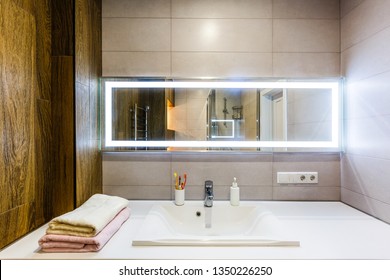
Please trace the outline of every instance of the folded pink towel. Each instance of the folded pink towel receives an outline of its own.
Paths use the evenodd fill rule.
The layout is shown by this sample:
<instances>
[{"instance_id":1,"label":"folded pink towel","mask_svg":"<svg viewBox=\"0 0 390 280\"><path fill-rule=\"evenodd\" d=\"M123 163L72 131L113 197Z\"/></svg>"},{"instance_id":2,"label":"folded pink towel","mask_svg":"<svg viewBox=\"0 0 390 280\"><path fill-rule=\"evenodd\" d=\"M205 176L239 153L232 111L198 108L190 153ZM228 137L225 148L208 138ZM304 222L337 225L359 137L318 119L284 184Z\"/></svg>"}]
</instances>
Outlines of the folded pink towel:
<instances>
[{"instance_id":1,"label":"folded pink towel","mask_svg":"<svg viewBox=\"0 0 390 280\"><path fill-rule=\"evenodd\" d=\"M45 234L38 242L43 252L92 252L99 251L110 239L119 229L125 221L129 218L130 214L130 210L127 206L117 214L114 219L109 222L96 236L92 237L85 237L65 235L49 234Z\"/></svg>"}]
</instances>

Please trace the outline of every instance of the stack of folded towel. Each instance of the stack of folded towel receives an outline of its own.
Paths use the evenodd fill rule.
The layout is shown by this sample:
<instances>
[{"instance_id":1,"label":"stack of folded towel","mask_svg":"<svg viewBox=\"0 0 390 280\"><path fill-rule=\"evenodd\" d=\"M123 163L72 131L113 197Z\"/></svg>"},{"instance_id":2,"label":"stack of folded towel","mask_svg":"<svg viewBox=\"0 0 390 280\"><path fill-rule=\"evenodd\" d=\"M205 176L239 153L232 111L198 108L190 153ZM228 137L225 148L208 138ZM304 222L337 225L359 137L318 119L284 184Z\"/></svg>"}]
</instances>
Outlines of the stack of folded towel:
<instances>
[{"instance_id":1,"label":"stack of folded towel","mask_svg":"<svg viewBox=\"0 0 390 280\"><path fill-rule=\"evenodd\" d=\"M72 211L55 218L49 222L46 233L38 242L43 252L90 252L99 251L118 230L122 225L130 216L130 210L128 207L128 200L120 197L100 194L95 194L79 207Z\"/></svg>"}]
</instances>

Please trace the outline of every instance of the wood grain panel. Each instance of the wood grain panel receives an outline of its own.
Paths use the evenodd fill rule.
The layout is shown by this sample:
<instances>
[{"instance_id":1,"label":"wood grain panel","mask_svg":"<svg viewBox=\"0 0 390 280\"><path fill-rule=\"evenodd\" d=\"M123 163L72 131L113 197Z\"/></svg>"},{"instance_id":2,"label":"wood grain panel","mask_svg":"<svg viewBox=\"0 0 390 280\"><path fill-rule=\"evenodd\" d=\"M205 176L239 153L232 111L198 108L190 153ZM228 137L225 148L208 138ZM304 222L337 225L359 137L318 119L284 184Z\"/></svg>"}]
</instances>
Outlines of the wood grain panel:
<instances>
[{"instance_id":1,"label":"wood grain panel","mask_svg":"<svg viewBox=\"0 0 390 280\"><path fill-rule=\"evenodd\" d=\"M91 164L89 140L90 136L89 120L90 116L89 111L89 87L80 83L76 83L76 100L75 98L76 106L76 163L76 183L77 187L76 192L76 205L82 204L85 200L89 198L91 194Z\"/></svg>"},{"instance_id":2,"label":"wood grain panel","mask_svg":"<svg viewBox=\"0 0 390 280\"><path fill-rule=\"evenodd\" d=\"M99 128L100 107L99 84L99 80L102 75L102 9L102 5L101 0L93 0L91 6L91 15L92 35L92 39L91 41L92 47L90 59L90 98L91 130L92 128L91 136L93 140L100 140L100 126ZM99 145L95 145L95 147L99 147Z\"/></svg>"},{"instance_id":3,"label":"wood grain panel","mask_svg":"<svg viewBox=\"0 0 390 280\"><path fill-rule=\"evenodd\" d=\"M38 207L35 202L35 176L36 166L35 157L36 153L34 140L35 130L35 96L38 89L37 82L36 56L37 32L34 13L35 1L24 1L2 0L0 4L0 110L0 242L1 248L35 228L35 214Z\"/></svg>"},{"instance_id":4,"label":"wood grain panel","mask_svg":"<svg viewBox=\"0 0 390 280\"><path fill-rule=\"evenodd\" d=\"M34 203L27 203L0 214L0 249L18 238L31 231L34 227L33 220L34 222L34 211L35 207Z\"/></svg>"},{"instance_id":5,"label":"wood grain panel","mask_svg":"<svg viewBox=\"0 0 390 280\"><path fill-rule=\"evenodd\" d=\"M102 192L102 163L99 148L99 142L96 140L99 136L98 126L99 108L98 84L101 71L101 0L76 0L75 36L76 40L75 48L75 54L76 94L75 101L76 133L76 206L80 205L92 195L98 192Z\"/></svg>"},{"instance_id":6,"label":"wood grain panel","mask_svg":"<svg viewBox=\"0 0 390 280\"><path fill-rule=\"evenodd\" d=\"M53 132L53 155L54 165L53 169L54 179L52 198L53 216L60 215L68 211L73 210L74 206L74 202L75 186L74 182L75 174L75 149L74 144L75 140L74 121L74 84L73 69L74 65L73 61L73 57L52 57L52 110Z\"/></svg>"},{"instance_id":7,"label":"wood grain panel","mask_svg":"<svg viewBox=\"0 0 390 280\"><path fill-rule=\"evenodd\" d=\"M91 0L76 0L76 19L75 23L76 29L75 28L76 43L75 47L76 57L76 82L81 83L84 85L89 86L90 76L90 67L92 44L92 28L93 28L91 20L91 6L90 4Z\"/></svg>"},{"instance_id":8,"label":"wood grain panel","mask_svg":"<svg viewBox=\"0 0 390 280\"><path fill-rule=\"evenodd\" d=\"M35 19L38 32L37 33L36 55L37 83L38 83L37 98L42 99L51 100L51 42L52 44L51 35L51 0L40 0L38 1L30 1L35 3Z\"/></svg>"},{"instance_id":9,"label":"wood grain panel","mask_svg":"<svg viewBox=\"0 0 390 280\"><path fill-rule=\"evenodd\" d=\"M52 218L52 208L51 206L53 202L52 195L53 178L52 177L53 172L52 161L52 133L51 129L52 125L51 114L51 105L50 101L42 99L38 99L36 105L35 124L35 151L36 149L35 157L36 167L35 182L36 190L35 188L36 214L36 226L40 225Z\"/></svg>"},{"instance_id":10,"label":"wood grain panel","mask_svg":"<svg viewBox=\"0 0 390 280\"><path fill-rule=\"evenodd\" d=\"M0 34L1 100L0 119L1 127L1 154L0 163L2 167L0 187L2 191L0 213L7 211L32 200L34 171L34 147L32 139L34 134L33 128L34 94L36 87L34 80L35 46L35 31L34 19L31 15L8 0L1 2L0 13L7 16L1 18L0 27ZM14 20L5 20L12 17Z\"/></svg>"},{"instance_id":11,"label":"wood grain panel","mask_svg":"<svg viewBox=\"0 0 390 280\"><path fill-rule=\"evenodd\" d=\"M74 0L52 0L52 16L53 20L52 25L52 56L59 56L63 55L68 56L74 56L74 13L75 5Z\"/></svg>"},{"instance_id":12,"label":"wood grain panel","mask_svg":"<svg viewBox=\"0 0 390 280\"><path fill-rule=\"evenodd\" d=\"M12 0L12 1L17 7L22 9L29 13L29 14L34 15L34 13L36 1L26 0Z\"/></svg>"}]
</instances>

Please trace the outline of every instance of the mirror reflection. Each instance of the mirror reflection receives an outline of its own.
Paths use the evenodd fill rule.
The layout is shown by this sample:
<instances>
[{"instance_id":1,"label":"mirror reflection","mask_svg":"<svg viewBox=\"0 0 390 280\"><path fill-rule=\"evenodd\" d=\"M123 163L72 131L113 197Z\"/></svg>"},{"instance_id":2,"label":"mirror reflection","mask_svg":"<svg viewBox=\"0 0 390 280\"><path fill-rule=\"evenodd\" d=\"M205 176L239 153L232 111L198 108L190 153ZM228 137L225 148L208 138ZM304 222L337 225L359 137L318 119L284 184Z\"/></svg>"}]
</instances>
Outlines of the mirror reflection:
<instances>
[{"instance_id":1,"label":"mirror reflection","mask_svg":"<svg viewBox=\"0 0 390 280\"><path fill-rule=\"evenodd\" d=\"M272 142L335 142L335 128L338 120L335 121L335 97L335 86L314 86L242 87L187 87L130 87L112 86L110 95L106 93L106 97L111 99L109 103L111 111L106 112L106 118L109 122L111 139L105 138L117 143L121 146L132 146L132 142L150 143L157 141L170 141L170 146L174 146L172 141L183 142L196 141L221 143L243 141L248 143L259 142L263 143ZM107 118L108 113L112 118Z\"/></svg>"}]
</instances>

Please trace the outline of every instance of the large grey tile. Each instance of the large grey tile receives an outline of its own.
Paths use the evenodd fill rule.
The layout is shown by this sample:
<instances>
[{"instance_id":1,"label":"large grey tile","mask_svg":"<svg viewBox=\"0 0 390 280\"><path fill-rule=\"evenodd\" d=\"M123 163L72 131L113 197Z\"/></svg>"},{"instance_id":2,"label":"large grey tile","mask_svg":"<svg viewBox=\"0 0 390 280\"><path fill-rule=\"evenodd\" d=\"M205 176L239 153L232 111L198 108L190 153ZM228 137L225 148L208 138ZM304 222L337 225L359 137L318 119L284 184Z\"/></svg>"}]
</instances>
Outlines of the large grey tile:
<instances>
[{"instance_id":1,"label":"large grey tile","mask_svg":"<svg viewBox=\"0 0 390 280\"><path fill-rule=\"evenodd\" d=\"M305 78L314 77L338 77L340 74L340 53L273 53L273 76L278 77L307 77Z\"/></svg>"},{"instance_id":2,"label":"large grey tile","mask_svg":"<svg viewBox=\"0 0 390 280\"><path fill-rule=\"evenodd\" d=\"M303 186L281 186L279 187L273 187L273 200L298 200L331 201L340 201L340 187L325 187Z\"/></svg>"},{"instance_id":3,"label":"large grey tile","mask_svg":"<svg viewBox=\"0 0 390 280\"><path fill-rule=\"evenodd\" d=\"M339 4L340 0L329 0L325 1L321 0L273 0L273 17L278 18L303 19L301 18L310 19L339 19Z\"/></svg>"},{"instance_id":4,"label":"large grey tile","mask_svg":"<svg viewBox=\"0 0 390 280\"><path fill-rule=\"evenodd\" d=\"M389 145L390 141L390 115L385 116L381 116L366 118L352 119L345 122L346 132L345 130L346 137L345 141L346 145L346 152L356 154L372 157L390 159L390 149Z\"/></svg>"},{"instance_id":5,"label":"large grey tile","mask_svg":"<svg viewBox=\"0 0 390 280\"><path fill-rule=\"evenodd\" d=\"M138 162L128 161L103 161L103 185L108 185L113 186L117 185L136 186L153 186L170 185L172 181L171 178L171 164L164 162L146 162L142 161Z\"/></svg>"},{"instance_id":6,"label":"large grey tile","mask_svg":"<svg viewBox=\"0 0 390 280\"><path fill-rule=\"evenodd\" d=\"M267 163L271 163L273 159L272 153L247 152L235 152L231 151L225 152L218 152L208 151L207 153L191 152L184 152L172 153L172 161L175 162L233 162L231 163L237 162L241 162L248 163L246 162L260 163L262 162Z\"/></svg>"},{"instance_id":7,"label":"large grey tile","mask_svg":"<svg viewBox=\"0 0 390 280\"><path fill-rule=\"evenodd\" d=\"M248 0L244 1L228 0L215 0L211 1L207 0L199 0L195 1L191 0L172 0L172 17L175 18L272 18L272 0Z\"/></svg>"},{"instance_id":8,"label":"large grey tile","mask_svg":"<svg viewBox=\"0 0 390 280\"><path fill-rule=\"evenodd\" d=\"M250 186L244 185L246 186L240 186L240 200L272 200L272 192L273 190L271 186ZM204 185L201 186L188 186L185 195L187 200L204 200ZM214 200L230 200L230 186L214 186Z\"/></svg>"},{"instance_id":9,"label":"large grey tile","mask_svg":"<svg viewBox=\"0 0 390 280\"><path fill-rule=\"evenodd\" d=\"M148 162L152 161L157 162L164 162L168 163L170 162L172 157L170 153L163 152L159 151L150 151L146 152L140 151L133 151L131 152L104 152L103 155L103 160L106 161L128 161L130 162L132 161L143 162L141 161Z\"/></svg>"},{"instance_id":10,"label":"large grey tile","mask_svg":"<svg viewBox=\"0 0 390 280\"><path fill-rule=\"evenodd\" d=\"M268 77L272 76L272 53L234 53L218 52L214 53L208 52L172 52L172 76L179 77L222 77L226 78L233 77Z\"/></svg>"},{"instance_id":11,"label":"large grey tile","mask_svg":"<svg viewBox=\"0 0 390 280\"><path fill-rule=\"evenodd\" d=\"M172 199L171 188L170 186L146 186L142 185L138 186L109 186L105 185L103 188L103 193L109 195L114 195L122 197L131 200L139 200L137 199L146 200L168 200Z\"/></svg>"},{"instance_id":12,"label":"large grey tile","mask_svg":"<svg viewBox=\"0 0 390 280\"><path fill-rule=\"evenodd\" d=\"M206 180L212 180L216 186L230 186L233 180L233 177L237 177L238 185L249 185L268 186L272 185L272 163L266 162L255 163L253 162L172 162L172 172L178 172L178 174L188 173L188 180L187 182L189 186L203 186Z\"/></svg>"},{"instance_id":13,"label":"large grey tile","mask_svg":"<svg viewBox=\"0 0 390 280\"><path fill-rule=\"evenodd\" d=\"M382 159L352 155L343 156L342 165L342 187L349 190L382 202L385 203L390 204L390 188L389 183L390 179L390 175L388 171L390 167L390 159Z\"/></svg>"},{"instance_id":14,"label":"large grey tile","mask_svg":"<svg viewBox=\"0 0 390 280\"><path fill-rule=\"evenodd\" d=\"M341 17L344 17L346 15L361 4L365 0L340 0L340 11Z\"/></svg>"},{"instance_id":15,"label":"large grey tile","mask_svg":"<svg viewBox=\"0 0 390 280\"><path fill-rule=\"evenodd\" d=\"M146 17L165 18L169 18L171 15L171 0L147 0L149 1L141 0L102 0L102 17Z\"/></svg>"},{"instance_id":16,"label":"large grey tile","mask_svg":"<svg viewBox=\"0 0 390 280\"><path fill-rule=\"evenodd\" d=\"M301 53L308 52L340 52L339 20L299 20L281 19L273 21L273 52L297 52Z\"/></svg>"},{"instance_id":17,"label":"large grey tile","mask_svg":"<svg viewBox=\"0 0 390 280\"><path fill-rule=\"evenodd\" d=\"M344 50L368 38L386 28L390 27L390 1L374 0L362 2L359 6L342 18L341 23L341 34L342 40L341 45L341 49Z\"/></svg>"},{"instance_id":18,"label":"large grey tile","mask_svg":"<svg viewBox=\"0 0 390 280\"><path fill-rule=\"evenodd\" d=\"M193 51L216 52L270 52L272 48L272 20L264 19L172 19L172 51Z\"/></svg>"},{"instance_id":19,"label":"large grey tile","mask_svg":"<svg viewBox=\"0 0 390 280\"><path fill-rule=\"evenodd\" d=\"M353 46L342 52L341 59L342 71L342 75L347 77L349 81L352 81L362 79L379 74L390 71L390 56L388 52L390 45L390 27L389 27L369 38Z\"/></svg>"},{"instance_id":20,"label":"large grey tile","mask_svg":"<svg viewBox=\"0 0 390 280\"><path fill-rule=\"evenodd\" d=\"M170 37L171 25L170 19L142 19L120 18L102 18L102 51L109 51L170 51L171 45Z\"/></svg>"},{"instance_id":21,"label":"large grey tile","mask_svg":"<svg viewBox=\"0 0 390 280\"><path fill-rule=\"evenodd\" d=\"M341 188L341 200L345 203L362 211L380 219L390 224L390 204L384 203L375 199L365 196L359 193L354 192L344 188Z\"/></svg>"},{"instance_id":22,"label":"large grey tile","mask_svg":"<svg viewBox=\"0 0 390 280\"><path fill-rule=\"evenodd\" d=\"M170 52L102 52L103 76L110 77L149 76L147 77L157 76L166 77L171 75L171 56Z\"/></svg>"},{"instance_id":23,"label":"large grey tile","mask_svg":"<svg viewBox=\"0 0 390 280\"><path fill-rule=\"evenodd\" d=\"M390 98L390 85L388 81L390 80L390 72L387 72L361 80L347 82L345 85L344 104L344 108L347 119L374 117L386 115L390 115Z\"/></svg>"}]
</instances>

